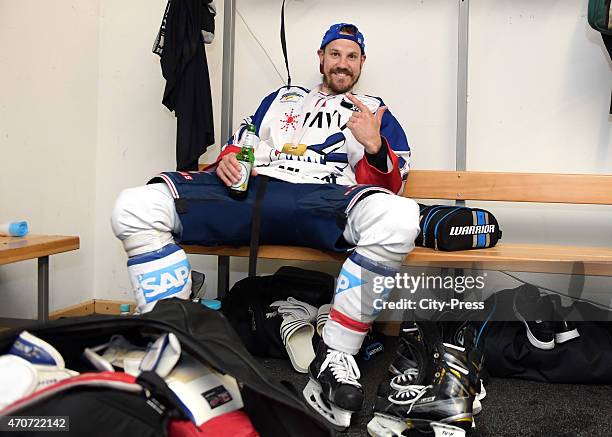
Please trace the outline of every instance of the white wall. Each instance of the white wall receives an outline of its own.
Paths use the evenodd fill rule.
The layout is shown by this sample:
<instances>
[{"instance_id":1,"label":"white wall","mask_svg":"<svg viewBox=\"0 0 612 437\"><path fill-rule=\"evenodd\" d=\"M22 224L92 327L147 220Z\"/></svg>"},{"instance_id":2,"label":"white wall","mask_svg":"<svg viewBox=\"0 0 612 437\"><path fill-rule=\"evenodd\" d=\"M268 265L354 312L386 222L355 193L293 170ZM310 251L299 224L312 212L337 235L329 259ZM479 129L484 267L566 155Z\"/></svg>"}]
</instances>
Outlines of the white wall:
<instances>
[{"instance_id":1,"label":"white wall","mask_svg":"<svg viewBox=\"0 0 612 437\"><path fill-rule=\"evenodd\" d=\"M587 0L572 1L541 0L536 2L525 0L471 0L470 7L469 85L468 124L468 163L471 170L496 171L570 173L612 173L612 125L608 116L612 78L609 59L599 34L590 28L586 20Z\"/></svg>"},{"instance_id":2,"label":"white wall","mask_svg":"<svg viewBox=\"0 0 612 437\"><path fill-rule=\"evenodd\" d=\"M470 26L468 132L468 169L486 171L577 173L612 173L612 122L608 115L612 82L611 65L600 36L588 26L586 19L587 1L552 1L472 0L470 4ZM506 227L505 237L510 241L533 241L612 247L612 223L609 219L612 207L604 206L490 204L486 207L494 209Z\"/></svg>"},{"instance_id":3,"label":"white wall","mask_svg":"<svg viewBox=\"0 0 612 437\"><path fill-rule=\"evenodd\" d=\"M59 308L94 298L93 278L96 253L94 248L96 146L98 63L98 0L58 0L51 2L31 0L0 0L0 222L16 219L28 219L32 233L80 235L81 250L50 257L50 307ZM33 317L36 313L36 260L0 267L0 316Z\"/></svg>"},{"instance_id":4,"label":"white wall","mask_svg":"<svg viewBox=\"0 0 612 437\"><path fill-rule=\"evenodd\" d=\"M164 85L157 56L150 51L165 8L166 0L41 2L0 0L0 70L1 218L27 217L37 232L81 235L81 251L52 257L52 308L64 307L93 297L120 300L131 298L124 253L109 229L109 214L120 189L144 183L153 173L174 167L175 118L160 104ZM469 97L468 112L468 168L472 170L612 173L610 118L606 114L612 75L601 40L587 25L585 14L587 1L471 0L470 7ZM293 82L313 87L319 80L316 50L330 22L353 21L365 33L367 60L358 90L383 97L406 131L413 150L413 169L454 169L455 159L458 0L418 0L289 0L286 7L287 35ZM237 1L234 125L245 115L252 113L263 96L283 84L285 73L279 38L280 2L271 0L241 0ZM488 204L502 220L507 241L532 240L611 246L609 207L523 206ZM4 311L34 314L34 299L23 294L35 292L34 263L0 267L0 302ZM203 161L212 160L225 133L219 132L220 120L223 2L219 0L216 42L206 47L210 69L218 139ZM209 289L216 289L215 262L213 257L191 256L193 267L209 274ZM247 29L242 16L281 72L281 79ZM246 262L233 260L233 280L244 276ZM261 261L262 272L274 271L279 263ZM330 263L325 268L333 273L338 267Z\"/></svg>"}]
</instances>

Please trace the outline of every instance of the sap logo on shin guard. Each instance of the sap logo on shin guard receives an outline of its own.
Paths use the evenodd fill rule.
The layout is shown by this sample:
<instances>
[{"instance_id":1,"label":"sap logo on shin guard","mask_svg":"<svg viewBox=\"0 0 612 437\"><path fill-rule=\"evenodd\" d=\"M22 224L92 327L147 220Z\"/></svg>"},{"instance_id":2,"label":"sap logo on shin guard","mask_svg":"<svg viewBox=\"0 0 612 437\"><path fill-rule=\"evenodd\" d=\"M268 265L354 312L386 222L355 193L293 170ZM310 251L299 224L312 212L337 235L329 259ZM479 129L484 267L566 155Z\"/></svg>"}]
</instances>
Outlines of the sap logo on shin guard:
<instances>
[{"instance_id":1,"label":"sap logo on shin guard","mask_svg":"<svg viewBox=\"0 0 612 437\"><path fill-rule=\"evenodd\" d=\"M363 281L355 276L344 269L342 269L338 278L336 290L336 294L339 294L347 290L352 288L359 287L363 284Z\"/></svg>"},{"instance_id":2,"label":"sap logo on shin guard","mask_svg":"<svg viewBox=\"0 0 612 437\"><path fill-rule=\"evenodd\" d=\"M139 275L138 277L146 302L149 303L165 298L183 291L190 275L190 266L188 260L184 260L173 265L151 272Z\"/></svg>"}]
</instances>

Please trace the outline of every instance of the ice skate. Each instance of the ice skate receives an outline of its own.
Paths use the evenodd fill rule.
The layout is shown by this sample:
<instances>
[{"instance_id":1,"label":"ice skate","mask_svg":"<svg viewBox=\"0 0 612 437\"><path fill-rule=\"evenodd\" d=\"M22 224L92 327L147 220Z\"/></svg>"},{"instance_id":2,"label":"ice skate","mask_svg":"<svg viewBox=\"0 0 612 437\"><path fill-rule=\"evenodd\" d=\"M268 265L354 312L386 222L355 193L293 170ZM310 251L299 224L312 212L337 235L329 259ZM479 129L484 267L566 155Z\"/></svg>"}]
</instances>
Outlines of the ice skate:
<instances>
[{"instance_id":1,"label":"ice skate","mask_svg":"<svg viewBox=\"0 0 612 437\"><path fill-rule=\"evenodd\" d=\"M363 390L359 382L360 374L358 367L352 355L329 348L322 340L318 348L315 358L309 367L309 375L310 379L303 391L303 395L310 407L330 422L336 430L345 430L350 424L352 414L362 407L364 397Z\"/></svg>"},{"instance_id":2,"label":"ice skate","mask_svg":"<svg viewBox=\"0 0 612 437\"><path fill-rule=\"evenodd\" d=\"M480 400L487 396L483 386L479 378L483 363L483 353L476 345L473 331L471 327L466 327L463 336L465 338L464 343L467 347L466 349L447 344L446 349L434 350L431 344L428 347L430 354L427 358L418 358L420 368L408 368L400 375L393 377L390 383L390 389L397 391L417 391L423 388L423 384L433 379L433 374L437 365L437 361L444 359L455 364L461 362L465 353L467 356L467 366L470 371L471 385L476 388L473 410L473 414L481 413L482 407ZM433 334L429 334L429 338L434 338ZM421 346L427 348L427 343ZM381 390L378 395L382 394Z\"/></svg>"},{"instance_id":3,"label":"ice skate","mask_svg":"<svg viewBox=\"0 0 612 437\"><path fill-rule=\"evenodd\" d=\"M369 434L376 437L401 435L404 431L413 429L421 432L432 433L436 436L451 436L456 437L465 436L465 432L473 427L473 405L479 381L473 374L474 366L470 365L467 354L464 349L449 344L439 343L434 350L439 355L434 370L433 377L428 386L412 386L404 390L395 392L385 398L378 397L375 407L375 416L369 423L367 428Z\"/></svg>"},{"instance_id":4,"label":"ice skate","mask_svg":"<svg viewBox=\"0 0 612 437\"><path fill-rule=\"evenodd\" d=\"M469 386L470 394L478 398L478 395L482 388L479 376L482 365L482 353L476 349L468 349L447 343L439 343L434 347L430 357L428 366L430 373L425 377L424 381L429 382L435 379L435 374L436 370L440 365L440 360L452 364L465 367L470 372L466 377L469 381ZM419 384L400 384L401 377L395 377L395 384L391 383L391 387L398 393L402 393L403 397L412 392L417 392L425 385ZM483 392L483 398L487 394Z\"/></svg>"},{"instance_id":5,"label":"ice skate","mask_svg":"<svg viewBox=\"0 0 612 437\"><path fill-rule=\"evenodd\" d=\"M439 338L438 329L434 323L427 323L403 322L401 328L399 342L395 357L389 368L389 372L395 375L391 381L390 385L392 389L397 390L409 385L422 385L431 373L431 369L427 368L430 361L429 357L433 347Z\"/></svg>"}]
</instances>

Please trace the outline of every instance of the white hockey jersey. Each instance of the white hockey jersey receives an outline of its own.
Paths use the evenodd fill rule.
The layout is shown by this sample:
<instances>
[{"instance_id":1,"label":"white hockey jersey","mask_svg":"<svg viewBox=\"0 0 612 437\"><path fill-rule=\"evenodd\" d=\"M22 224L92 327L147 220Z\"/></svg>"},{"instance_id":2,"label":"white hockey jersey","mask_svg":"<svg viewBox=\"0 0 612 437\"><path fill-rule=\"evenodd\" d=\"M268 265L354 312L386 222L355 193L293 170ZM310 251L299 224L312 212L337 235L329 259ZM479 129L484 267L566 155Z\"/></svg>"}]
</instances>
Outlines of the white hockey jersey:
<instances>
[{"instance_id":1,"label":"white hockey jersey","mask_svg":"<svg viewBox=\"0 0 612 437\"><path fill-rule=\"evenodd\" d=\"M358 110L344 94L330 95L320 92L320 86L311 91L301 87L282 88L268 95L261 103L255 114L244 119L238 130L229 140L218 159L227 153L239 151L248 122L256 125L259 142L255 149L255 164L257 173L294 183L334 183L343 185L366 184L380 185L397 193L408 174L410 150L405 134L395 117L387 110L383 115L381 125L381 135L387 151L387 172L382 172L367 162L364 148L354 137L346 124L352 113ZM380 98L363 95L355 95L373 114L384 104Z\"/></svg>"}]
</instances>

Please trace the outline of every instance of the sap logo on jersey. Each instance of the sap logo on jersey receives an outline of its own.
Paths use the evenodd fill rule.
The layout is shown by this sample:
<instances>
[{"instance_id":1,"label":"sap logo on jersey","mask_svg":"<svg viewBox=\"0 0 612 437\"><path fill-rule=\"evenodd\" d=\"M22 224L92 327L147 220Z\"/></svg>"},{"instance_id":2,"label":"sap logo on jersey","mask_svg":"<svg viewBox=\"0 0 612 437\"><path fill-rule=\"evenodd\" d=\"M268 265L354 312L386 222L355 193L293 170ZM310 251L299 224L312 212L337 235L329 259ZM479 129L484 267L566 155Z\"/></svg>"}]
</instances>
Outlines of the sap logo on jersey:
<instances>
[{"instance_id":1,"label":"sap logo on jersey","mask_svg":"<svg viewBox=\"0 0 612 437\"><path fill-rule=\"evenodd\" d=\"M149 303L162 299L181 292L186 284L190 274L190 266L188 260L185 259L180 262L170 266L154 271L139 275L138 277L146 302Z\"/></svg>"},{"instance_id":2,"label":"sap logo on jersey","mask_svg":"<svg viewBox=\"0 0 612 437\"><path fill-rule=\"evenodd\" d=\"M336 293L334 294L339 294L349 289L361 286L363 282L361 279L348 272L347 270L343 268L340 273L337 284Z\"/></svg>"}]
</instances>

